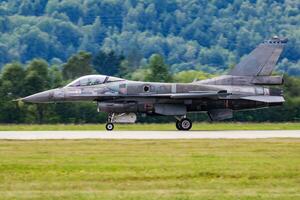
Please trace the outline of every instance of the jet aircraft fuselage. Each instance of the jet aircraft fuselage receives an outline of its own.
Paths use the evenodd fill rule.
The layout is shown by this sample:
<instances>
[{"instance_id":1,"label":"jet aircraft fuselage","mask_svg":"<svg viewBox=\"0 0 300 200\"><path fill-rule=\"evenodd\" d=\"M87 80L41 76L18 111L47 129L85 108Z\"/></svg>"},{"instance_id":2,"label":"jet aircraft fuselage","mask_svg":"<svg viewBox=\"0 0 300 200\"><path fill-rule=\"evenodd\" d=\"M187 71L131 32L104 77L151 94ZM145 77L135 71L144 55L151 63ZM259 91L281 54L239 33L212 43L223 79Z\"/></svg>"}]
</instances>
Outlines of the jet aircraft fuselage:
<instances>
[{"instance_id":1,"label":"jet aircraft fuselage","mask_svg":"<svg viewBox=\"0 0 300 200\"><path fill-rule=\"evenodd\" d=\"M287 40L283 40L276 37L262 43L236 66L228 75L224 75L210 79L188 83L164 83L132 81L120 78L102 75L89 75L78 78L64 87L50 90L35 94L21 99L23 102L42 103L67 102L78 101L96 101L98 112L104 112L108 113L108 122L106 126L107 130L112 130L114 127L114 123L134 123L136 120L136 113L143 113L151 115L156 115L175 116L177 120L176 125L177 129L182 130L189 130L192 126L192 122L185 116L190 112L206 112L211 120L223 120L233 117L233 111L262 108L281 105L284 101L282 90L268 86L283 84L282 76L272 76L271 74Z\"/></svg>"}]
</instances>

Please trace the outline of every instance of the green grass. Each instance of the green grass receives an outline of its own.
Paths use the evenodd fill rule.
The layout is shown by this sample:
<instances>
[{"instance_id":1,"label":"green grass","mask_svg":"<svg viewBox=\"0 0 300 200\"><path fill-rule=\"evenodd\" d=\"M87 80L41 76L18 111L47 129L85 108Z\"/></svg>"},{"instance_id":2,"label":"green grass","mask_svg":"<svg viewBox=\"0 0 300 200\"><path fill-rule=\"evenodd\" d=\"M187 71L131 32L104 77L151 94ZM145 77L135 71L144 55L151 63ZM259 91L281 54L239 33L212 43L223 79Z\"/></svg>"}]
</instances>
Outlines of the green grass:
<instances>
[{"instance_id":1,"label":"green grass","mask_svg":"<svg viewBox=\"0 0 300 200\"><path fill-rule=\"evenodd\" d=\"M0 141L0 199L110 199L141 199L145 200L156 199L180 199L184 200L203 199L230 199L253 200L270 199L275 200L300 199L300 139L264 139L262 140L165 140L161 141L145 140L84 140L20 141Z\"/></svg>"},{"instance_id":2,"label":"green grass","mask_svg":"<svg viewBox=\"0 0 300 200\"><path fill-rule=\"evenodd\" d=\"M227 122L229 123L194 123L192 130L300 130L300 123L233 123ZM31 131L54 130L105 130L105 124L90 124L78 125L70 124L66 125L62 124L52 125L21 125L7 124L9 125L2 124L0 127L0 131ZM164 124L115 124L115 130L127 130L131 131L137 130L135 131L142 130L176 130L175 124L171 123Z\"/></svg>"}]
</instances>

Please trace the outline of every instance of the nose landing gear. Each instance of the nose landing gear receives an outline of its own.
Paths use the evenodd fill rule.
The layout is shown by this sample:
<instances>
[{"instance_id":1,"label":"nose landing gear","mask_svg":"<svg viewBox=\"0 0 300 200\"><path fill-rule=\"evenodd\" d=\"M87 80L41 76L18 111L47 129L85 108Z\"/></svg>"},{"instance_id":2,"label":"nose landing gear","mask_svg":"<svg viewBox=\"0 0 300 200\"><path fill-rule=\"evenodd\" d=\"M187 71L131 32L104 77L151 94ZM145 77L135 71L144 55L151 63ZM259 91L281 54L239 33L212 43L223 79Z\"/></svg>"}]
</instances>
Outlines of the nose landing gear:
<instances>
[{"instance_id":1,"label":"nose landing gear","mask_svg":"<svg viewBox=\"0 0 300 200\"><path fill-rule=\"evenodd\" d=\"M114 128L114 124L112 123L107 123L106 126L106 130L108 131L112 131Z\"/></svg>"},{"instance_id":2,"label":"nose landing gear","mask_svg":"<svg viewBox=\"0 0 300 200\"><path fill-rule=\"evenodd\" d=\"M187 131L191 129L192 127L192 121L184 116L183 118L179 119L177 119L176 124L176 128L179 130Z\"/></svg>"},{"instance_id":3,"label":"nose landing gear","mask_svg":"<svg viewBox=\"0 0 300 200\"><path fill-rule=\"evenodd\" d=\"M105 125L107 131L112 131L114 128L114 124L112 123L114 118L114 113L112 113L108 115L107 123L106 126Z\"/></svg>"},{"instance_id":4,"label":"nose landing gear","mask_svg":"<svg viewBox=\"0 0 300 200\"><path fill-rule=\"evenodd\" d=\"M117 123L122 124L126 124L135 123L137 117L135 113L110 113L109 112L106 126L106 130L108 131L112 131L114 128L114 124Z\"/></svg>"}]
</instances>

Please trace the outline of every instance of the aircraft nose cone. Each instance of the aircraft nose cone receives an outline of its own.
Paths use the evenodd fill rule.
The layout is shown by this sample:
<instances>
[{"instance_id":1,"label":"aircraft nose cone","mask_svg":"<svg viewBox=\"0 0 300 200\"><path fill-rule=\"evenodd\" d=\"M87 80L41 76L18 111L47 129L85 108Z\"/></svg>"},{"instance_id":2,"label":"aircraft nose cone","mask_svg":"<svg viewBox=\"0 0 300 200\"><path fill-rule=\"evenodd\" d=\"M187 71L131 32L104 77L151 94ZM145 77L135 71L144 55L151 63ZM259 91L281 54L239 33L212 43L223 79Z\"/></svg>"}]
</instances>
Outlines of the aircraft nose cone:
<instances>
[{"instance_id":1,"label":"aircraft nose cone","mask_svg":"<svg viewBox=\"0 0 300 200\"><path fill-rule=\"evenodd\" d=\"M46 92L42 92L38 93L25 97L21 99L23 102L38 103L44 103L49 101L51 93L50 91L44 91Z\"/></svg>"}]
</instances>

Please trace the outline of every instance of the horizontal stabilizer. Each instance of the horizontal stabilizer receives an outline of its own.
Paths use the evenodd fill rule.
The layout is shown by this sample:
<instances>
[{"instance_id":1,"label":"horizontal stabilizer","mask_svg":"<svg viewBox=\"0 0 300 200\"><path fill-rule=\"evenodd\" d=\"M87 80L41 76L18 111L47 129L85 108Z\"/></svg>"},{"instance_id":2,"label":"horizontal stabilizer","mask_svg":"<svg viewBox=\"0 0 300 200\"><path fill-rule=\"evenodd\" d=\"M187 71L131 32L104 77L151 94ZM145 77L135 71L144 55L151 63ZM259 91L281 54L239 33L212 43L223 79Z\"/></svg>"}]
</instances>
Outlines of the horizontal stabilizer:
<instances>
[{"instance_id":1,"label":"horizontal stabilizer","mask_svg":"<svg viewBox=\"0 0 300 200\"><path fill-rule=\"evenodd\" d=\"M282 85L284 83L283 76L257 76L253 78L252 83L256 85Z\"/></svg>"},{"instance_id":2,"label":"horizontal stabilizer","mask_svg":"<svg viewBox=\"0 0 300 200\"><path fill-rule=\"evenodd\" d=\"M245 85L281 85L284 83L283 76L233 76L223 75L218 77L217 77L200 81L198 83L202 84L213 85L240 85L238 86Z\"/></svg>"},{"instance_id":3,"label":"horizontal stabilizer","mask_svg":"<svg viewBox=\"0 0 300 200\"><path fill-rule=\"evenodd\" d=\"M256 101L267 103L283 103L285 101L283 96L249 96L245 97L241 97L241 99Z\"/></svg>"}]
</instances>

